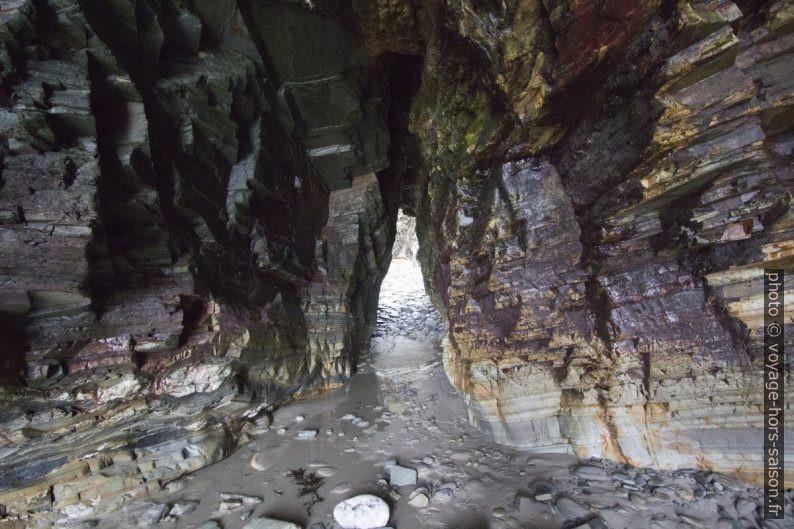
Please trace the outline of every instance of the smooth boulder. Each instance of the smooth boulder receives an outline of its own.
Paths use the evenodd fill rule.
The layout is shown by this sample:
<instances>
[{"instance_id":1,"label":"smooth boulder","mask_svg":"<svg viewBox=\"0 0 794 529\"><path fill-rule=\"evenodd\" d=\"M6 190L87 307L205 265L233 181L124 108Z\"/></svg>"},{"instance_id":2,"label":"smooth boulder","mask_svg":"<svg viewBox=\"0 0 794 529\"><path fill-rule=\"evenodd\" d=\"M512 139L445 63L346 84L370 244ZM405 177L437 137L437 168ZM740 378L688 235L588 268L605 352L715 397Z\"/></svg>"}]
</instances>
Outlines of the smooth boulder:
<instances>
[{"instance_id":1,"label":"smooth boulder","mask_svg":"<svg viewBox=\"0 0 794 529\"><path fill-rule=\"evenodd\" d=\"M336 522L344 529L374 529L383 527L387 524L390 516L390 511L389 507L384 500L376 496L370 495L359 495L339 503L334 509L333 516Z\"/></svg>"}]
</instances>

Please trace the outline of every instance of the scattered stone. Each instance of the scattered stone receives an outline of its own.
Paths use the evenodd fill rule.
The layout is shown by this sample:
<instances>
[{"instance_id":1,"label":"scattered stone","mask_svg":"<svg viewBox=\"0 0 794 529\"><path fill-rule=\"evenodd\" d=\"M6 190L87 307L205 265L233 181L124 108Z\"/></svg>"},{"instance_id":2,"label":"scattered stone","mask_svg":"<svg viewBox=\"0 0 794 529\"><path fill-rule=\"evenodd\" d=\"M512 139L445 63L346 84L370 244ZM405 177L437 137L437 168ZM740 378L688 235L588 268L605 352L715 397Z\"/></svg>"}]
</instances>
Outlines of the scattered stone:
<instances>
[{"instance_id":1,"label":"scattered stone","mask_svg":"<svg viewBox=\"0 0 794 529\"><path fill-rule=\"evenodd\" d=\"M551 501L558 490L556 486L546 481L538 481L532 484L532 489L534 493L534 500L542 502L547 501Z\"/></svg>"},{"instance_id":2,"label":"scattered stone","mask_svg":"<svg viewBox=\"0 0 794 529\"><path fill-rule=\"evenodd\" d=\"M411 485L415 485L417 480L417 470L408 468L395 464L389 468L390 472L390 485L398 487Z\"/></svg>"},{"instance_id":3,"label":"scattered stone","mask_svg":"<svg viewBox=\"0 0 794 529\"><path fill-rule=\"evenodd\" d=\"M656 487L652 490L652 494L657 497L668 500L674 499L677 496L674 490L668 487L663 487L659 486L661 487Z\"/></svg>"},{"instance_id":4,"label":"scattered stone","mask_svg":"<svg viewBox=\"0 0 794 529\"><path fill-rule=\"evenodd\" d=\"M187 500L174 503L170 510L170 516L180 517L195 510L199 504L199 501Z\"/></svg>"},{"instance_id":5,"label":"scattered stone","mask_svg":"<svg viewBox=\"0 0 794 529\"><path fill-rule=\"evenodd\" d=\"M582 465L575 469L574 474L580 478L592 481L608 481L610 478L608 473L602 468L590 465Z\"/></svg>"},{"instance_id":6,"label":"scattered stone","mask_svg":"<svg viewBox=\"0 0 794 529\"><path fill-rule=\"evenodd\" d=\"M571 498L563 496L554 503L562 514L570 518L579 518L592 514L589 510Z\"/></svg>"},{"instance_id":7,"label":"scattered stone","mask_svg":"<svg viewBox=\"0 0 794 529\"><path fill-rule=\"evenodd\" d=\"M701 521L689 516L679 513L678 515L680 520L689 525L693 527L700 528L704 528L705 526Z\"/></svg>"},{"instance_id":8,"label":"scattered stone","mask_svg":"<svg viewBox=\"0 0 794 529\"><path fill-rule=\"evenodd\" d=\"M417 508L422 508L426 507L429 503L429 499L427 495L423 493L419 493L410 498L408 502L411 505Z\"/></svg>"},{"instance_id":9,"label":"scattered stone","mask_svg":"<svg viewBox=\"0 0 794 529\"><path fill-rule=\"evenodd\" d=\"M631 504L641 510L648 510L649 506L648 502L641 496L638 494L634 494L632 492L629 496L629 500Z\"/></svg>"},{"instance_id":10,"label":"scattered stone","mask_svg":"<svg viewBox=\"0 0 794 529\"><path fill-rule=\"evenodd\" d=\"M571 529L610 529L607 523L601 518L594 518L584 523L571 527Z\"/></svg>"},{"instance_id":11,"label":"scattered stone","mask_svg":"<svg viewBox=\"0 0 794 529\"><path fill-rule=\"evenodd\" d=\"M491 512L491 517L498 519L502 519L506 517L506 512L504 508L498 507L499 508L494 508Z\"/></svg>"},{"instance_id":12,"label":"scattered stone","mask_svg":"<svg viewBox=\"0 0 794 529\"><path fill-rule=\"evenodd\" d=\"M425 456L422 460L424 464L428 465L429 466L438 466L439 462L438 458L433 457L429 456Z\"/></svg>"},{"instance_id":13,"label":"scattered stone","mask_svg":"<svg viewBox=\"0 0 794 529\"><path fill-rule=\"evenodd\" d=\"M390 516L390 510L386 502L377 496L369 495L359 495L344 501L336 505L333 512L334 520L344 529L375 529L385 526Z\"/></svg>"},{"instance_id":14,"label":"scattered stone","mask_svg":"<svg viewBox=\"0 0 794 529\"><path fill-rule=\"evenodd\" d=\"M615 473L612 477L618 481L624 484L635 486L636 484L634 480L632 478L625 474L619 473Z\"/></svg>"},{"instance_id":15,"label":"scattered stone","mask_svg":"<svg viewBox=\"0 0 794 529\"><path fill-rule=\"evenodd\" d=\"M262 471L266 470L267 466L263 465L257 461L257 456L260 455L256 453L254 454L253 454L250 462L250 466L254 469L258 471Z\"/></svg>"},{"instance_id":16,"label":"scattered stone","mask_svg":"<svg viewBox=\"0 0 794 529\"><path fill-rule=\"evenodd\" d=\"M219 497L220 501L219 512L231 512L246 507L251 507L263 501L261 497L230 493L220 493Z\"/></svg>"},{"instance_id":17,"label":"scattered stone","mask_svg":"<svg viewBox=\"0 0 794 529\"><path fill-rule=\"evenodd\" d=\"M298 422L302 422L305 420L305 416L301 415L297 415L295 418L295 421Z\"/></svg>"},{"instance_id":18,"label":"scattered stone","mask_svg":"<svg viewBox=\"0 0 794 529\"><path fill-rule=\"evenodd\" d=\"M137 517L137 523L138 527L150 527L158 524L168 515L169 507L167 504L157 503L153 503Z\"/></svg>"},{"instance_id":19,"label":"scattered stone","mask_svg":"<svg viewBox=\"0 0 794 529\"><path fill-rule=\"evenodd\" d=\"M318 430L300 430L297 435L298 439L303 439L307 440L309 439L313 439L317 436L318 432Z\"/></svg>"},{"instance_id":20,"label":"scattered stone","mask_svg":"<svg viewBox=\"0 0 794 529\"><path fill-rule=\"evenodd\" d=\"M337 469L331 466L325 466L318 468L315 472L317 476L324 478L332 477L337 473Z\"/></svg>"},{"instance_id":21,"label":"scattered stone","mask_svg":"<svg viewBox=\"0 0 794 529\"><path fill-rule=\"evenodd\" d=\"M330 492L332 494L346 494L352 490L352 485L348 482L344 482L335 486Z\"/></svg>"},{"instance_id":22,"label":"scattered stone","mask_svg":"<svg viewBox=\"0 0 794 529\"><path fill-rule=\"evenodd\" d=\"M433 501L446 502L450 500L454 494L454 490L448 487L444 487L437 490L433 495Z\"/></svg>"},{"instance_id":23,"label":"scattered stone","mask_svg":"<svg viewBox=\"0 0 794 529\"><path fill-rule=\"evenodd\" d=\"M735 507L738 517L751 517L755 514L756 510L756 504L744 498L738 498L735 503Z\"/></svg>"}]
</instances>

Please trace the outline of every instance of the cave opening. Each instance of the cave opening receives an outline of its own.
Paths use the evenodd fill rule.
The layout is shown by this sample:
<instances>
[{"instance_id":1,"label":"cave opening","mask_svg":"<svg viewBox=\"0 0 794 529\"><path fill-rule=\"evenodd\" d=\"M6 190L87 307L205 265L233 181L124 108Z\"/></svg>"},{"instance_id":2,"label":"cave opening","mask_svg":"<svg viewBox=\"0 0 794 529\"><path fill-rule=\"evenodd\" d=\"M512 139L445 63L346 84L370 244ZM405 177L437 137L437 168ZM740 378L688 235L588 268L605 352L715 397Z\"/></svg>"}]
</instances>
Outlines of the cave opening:
<instances>
[{"instance_id":1,"label":"cave opening","mask_svg":"<svg viewBox=\"0 0 794 529\"><path fill-rule=\"evenodd\" d=\"M366 529L434 527L453 529L708 527L783 527L761 519L763 458L759 448L764 340L758 309L764 268L792 269L792 203L793 11L781 1L550 2L282 0L13 0L0 7L0 525L35 527L200 527L204 529ZM342 522L359 501L372 508L370 524ZM793 516L791 490L785 494L787 517ZM790 361L776 369L790 378Z\"/></svg>"},{"instance_id":2,"label":"cave opening","mask_svg":"<svg viewBox=\"0 0 794 529\"><path fill-rule=\"evenodd\" d=\"M425 289L421 266L418 260L419 244L416 233L416 219L401 210L397 217L395 241L392 249L390 266L379 291L377 322L374 337L399 338L430 344L434 346L440 344L444 331L444 322L438 310L432 303Z\"/></svg>"}]
</instances>

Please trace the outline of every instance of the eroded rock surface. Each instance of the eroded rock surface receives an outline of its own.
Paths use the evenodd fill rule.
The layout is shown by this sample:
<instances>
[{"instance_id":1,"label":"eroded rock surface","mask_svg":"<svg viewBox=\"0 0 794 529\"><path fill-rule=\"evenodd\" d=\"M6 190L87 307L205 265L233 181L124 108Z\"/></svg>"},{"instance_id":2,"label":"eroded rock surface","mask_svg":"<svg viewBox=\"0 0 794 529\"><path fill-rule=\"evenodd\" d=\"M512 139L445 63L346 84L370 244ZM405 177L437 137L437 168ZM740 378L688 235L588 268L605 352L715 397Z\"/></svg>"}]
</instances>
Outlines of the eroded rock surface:
<instances>
[{"instance_id":1,"label":"eroded rock surface","mask_svg":"<svg viewBox=\"0 0 794 529\"><path fill-rule=\"evenodd\" d=\"M639 466L702 467L758 481L761 465L762 269L792 269L794 240L791 205L794 98L794 12L787 1L551 1L543 0L414 2L175 0L14 0L0 5L0 322L1 378L0 503L3 515L23 525L89 516L168 486L180 476L223 457L254 431L266 428L270 410L295 394L338 385L351 377L375 327L378 289L388 267L399 207L416 216L420 258L430 297L446 323L444 367L466 399L472 421L502 443L603 457ZM792 351L794 290L787 279L787 346Z\"/></svg>"},{"instance_id":2,"label":"eroded rock surface","mask_svg":"<svg viewBox=\"0 0 794 529\"><path fill-rule=\"evenodd\" d=\"M270 409L298 392L337 385L349 377L373 330L378 291L394 235L395 200L387 204L374 171L384 168L387 136L377 104L359 96L367 84L362 65L337 37L342 25L330 19L325 28L309 27L296 46L277 49L283 41L269 42L276 15L232 2L106 2L57 0L6 2L0 7L0 159L0 347L3 351L0 492L3 517L57 519L67 511L94 515L161 488L182 475L220 459L262 425ZM338 61L297 60L326 38L334 42L326 48ZM291 11L320 23L313 14L291 4L273 3L275 11Z\"/></svg>"},{"instance_id":3,"label":"eroded rock surface","mask_svg":"<svg viewBox=\"0 0 794 529\"><path fill-rule=\"evenodd\" d=\"M649 2L613 2L591 10L587 2L557 4L525 2L446 11L460 37L442 42L444 62L427 61L410 120L424 156L424 184L418 185L420 258L437 304L444 307L450 328L444 357L452 382L467 395L473 421L506 444L567 451L668 468L700 465L759 480L762 406L761 294L762 268L791 268L791 216L792 10L786 3L681 2L666 11Z\"/></svg>"}]
</instances>

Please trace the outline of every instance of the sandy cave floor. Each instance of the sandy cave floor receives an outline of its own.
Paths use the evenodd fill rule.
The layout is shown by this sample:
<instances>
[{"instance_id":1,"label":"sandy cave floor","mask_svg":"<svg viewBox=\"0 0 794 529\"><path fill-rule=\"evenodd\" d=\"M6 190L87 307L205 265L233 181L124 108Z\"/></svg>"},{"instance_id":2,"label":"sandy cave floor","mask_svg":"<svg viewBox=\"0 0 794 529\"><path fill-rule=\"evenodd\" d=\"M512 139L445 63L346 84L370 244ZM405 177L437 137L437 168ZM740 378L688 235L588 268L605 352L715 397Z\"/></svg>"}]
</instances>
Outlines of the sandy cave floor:
<instances>
[{"instance_id":1,"label":"sandy cave floor","mask_svg":"<svg viewBox=\"0 0 794 529\"><path fill-rule=\"evenodd\" d=\"M395 259L383 286L379 322L371 354L348 385L313 398L292 403L276 411L270 428L226 459L183 478L168 496L134 504L100 521L98 527L241 528L260 515L291 521L310 529L337 529L331 513L336 503L360 493L377 494L391 506L390 526L399 529L441 528L450 529L557 529L575 527L595 529L709 528L730 529L794 527L794 522L763 522L759 517L762 492L730 478L697 471L659 472L626 467L610 461L584 460L565 454L545 454L498 445L469 425L463 399L451 386L444 373L438 344L443 328L423 290L418 266L410 260ZM322 499L309 510L289 472L301 467L323 479L317 493ZM389 483L388 465L395 463L418 471L417 484L393 488ZM222 493L238 497L242 507L220 512Z\"/></svg>"}]
</instances>

